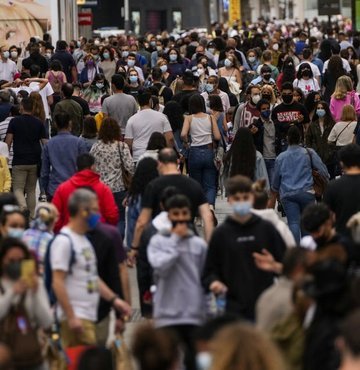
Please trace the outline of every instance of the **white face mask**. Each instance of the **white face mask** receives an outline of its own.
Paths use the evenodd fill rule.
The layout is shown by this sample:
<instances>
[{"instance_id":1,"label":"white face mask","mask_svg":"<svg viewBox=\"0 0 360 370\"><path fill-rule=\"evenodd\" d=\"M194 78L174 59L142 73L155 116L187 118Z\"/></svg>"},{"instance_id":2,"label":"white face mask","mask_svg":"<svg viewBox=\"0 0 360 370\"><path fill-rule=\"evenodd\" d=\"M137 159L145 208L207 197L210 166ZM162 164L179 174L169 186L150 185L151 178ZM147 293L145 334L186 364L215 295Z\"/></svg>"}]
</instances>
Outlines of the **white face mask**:
<instances>
[{"instance_id":1,"label":"white face mask","mask_svg":"<svg viewBox=\"0 0 360 370\"><path fill-rule=\"evenodd\" d=\"M260 94L256 94L252 96L252 101L255 105L259 102L261 98Z\"/></svg>"},{"instance_id":2,"label":"white face mask","mask_svg":"<svg viewBox=\"0 0 360 370\"><path fill-rule=\"evenodd\" d=\"M202 68L198 68L197 71L198 75L200 76L204 74L204 69Z\"/></svg>"},{"instance_id":3,"label":"white face mask","mask_svg":"<svg viewBox=\"0 0 360 370\"><path fill-rule=\"evenodd\" d=\"M196 365L198 370L209 370L212 364L212 355L208 352L199 352L196 356Z\"/></svg>"},{"instance_id":4,"label":"white face mask","mask_svg":"<svg viewBox=\"0 0 360 370\"><path fill-rule=\"evenodd\" d=\"M278 51L279 49L279 45L278 44L274 44L272 48L273 48L274 51Z\"/></svg>"},{"instance_id":5,"label":"white face mask","mask_svg":"<svg viewBox=\"0 0 360 370\"><path fill-rule=\"evenodd\" d=\"M18 52L16 51L12 51L10 54L12 59L13 57L14 59L18 57Z\"/></svg>"}]
</instances>

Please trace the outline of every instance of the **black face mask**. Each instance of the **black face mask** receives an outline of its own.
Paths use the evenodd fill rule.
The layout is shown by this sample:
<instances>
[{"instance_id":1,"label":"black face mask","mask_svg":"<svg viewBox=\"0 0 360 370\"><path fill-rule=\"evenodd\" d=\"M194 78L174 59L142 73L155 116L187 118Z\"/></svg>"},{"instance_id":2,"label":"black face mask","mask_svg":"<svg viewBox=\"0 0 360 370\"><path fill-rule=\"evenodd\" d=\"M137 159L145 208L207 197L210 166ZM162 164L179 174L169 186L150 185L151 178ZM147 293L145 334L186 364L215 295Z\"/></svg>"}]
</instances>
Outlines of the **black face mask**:
<instances>
[{"instance_id":1,"label":"black face mask","mask_svg":"<svg viewBox=\"0 0 360 370\"><path fill-rule=\"evenodd\" d=\"M10 279L15 281L19 279L21 275L21 262L19 261L15 262L11 262L4 266L4 274Z\"/></svg>"},{"instance_id":2,"label":"black face mask","mask_svg":"<svg viewBox=\"0 0 360 370\"><path fill-rule=\"evenodd\" d=\"M266 80L270 80L271 76L271 73L264 73L263 75L263 79Z\"/></svg>"},{"instance_id":3,"label":"black face mask","mask_svg":"<svg viewBox=\"0 0 360 370\"><path fill-rule=\"evenodd\" d=\"M291 103L293 100L293 96L292 94L290 95L282 95L282 99L285 104L291 104Z\"/></svg>"},{"instance_id":4,"label":"black face mask","mask_svg":"<svg viewBox=\"0 0 360 370\"><path fill-rule=\"evenodd\" d=\"M324 246L328 241L328 237L327 237L324 235L323 235L319 237L314 239L314 240L316 243L318 248Z\"/></svg>"},{"instance_id":5,"label":"black face mask","mask_svg":"<svg viewBox=\"0 0 360 370\"><path fill-rule=\"evenodd\" d=\"M305 71L302 73L302 77L310 77L310 72L309 71Z\"/></svg>"},{"instance_id":6,"label":"black face mask","mask_svg":"<svg viewBox=\"0 0 360 370\"><path fill-rule=\"evenodd\" d=\"M266 100L271 101L272 96L269 94L262 94L262 98Z\"/></svg>"},{"instance_id":7,"label":"black face mask","mask_svg":"<svg viewBox=\"0 0 360 370\"><path fill-rule=\"evenodd\" d=\"M174 229L178 224L187 224L189 226L191 225L191 221L189 220L172 220L171 222Z\"/></svg>"}]
</instances>

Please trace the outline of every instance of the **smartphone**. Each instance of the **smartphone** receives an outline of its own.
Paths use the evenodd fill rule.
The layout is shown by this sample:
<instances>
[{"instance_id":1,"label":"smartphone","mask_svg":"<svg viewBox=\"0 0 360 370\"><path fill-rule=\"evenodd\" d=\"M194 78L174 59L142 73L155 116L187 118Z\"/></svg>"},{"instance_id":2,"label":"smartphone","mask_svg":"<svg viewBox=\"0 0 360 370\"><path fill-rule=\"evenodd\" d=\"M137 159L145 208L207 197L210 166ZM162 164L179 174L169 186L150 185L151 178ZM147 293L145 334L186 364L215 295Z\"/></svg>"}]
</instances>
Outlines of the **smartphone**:
<instances>
[{"instance_id":1,"label":"smartphone","mask_svg":"<svg viewBox=\"0 0 360 370\"><path fill-rule=\"evenodd\" d=\"M32 286L33 280L33 276L35 275L36 271L35 261L32 259L26 259L28 260L23 260L21 263L21 278L27 285Z\"/></svg>"}]
</instances>

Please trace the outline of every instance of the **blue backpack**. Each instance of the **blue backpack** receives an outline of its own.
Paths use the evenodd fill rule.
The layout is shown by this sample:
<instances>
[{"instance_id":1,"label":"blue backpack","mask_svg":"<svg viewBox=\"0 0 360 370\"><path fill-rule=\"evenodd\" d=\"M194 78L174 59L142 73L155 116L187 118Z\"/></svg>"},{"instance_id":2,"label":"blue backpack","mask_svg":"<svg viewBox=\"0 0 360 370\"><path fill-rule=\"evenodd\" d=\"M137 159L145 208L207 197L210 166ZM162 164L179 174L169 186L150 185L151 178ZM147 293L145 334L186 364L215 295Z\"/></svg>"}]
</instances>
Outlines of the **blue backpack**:
<instances>
[{"instance_id":1,"label":"blue backpack","mask_svg":"<svg viewBox=\"0 0 360 370\"><path fill-rule=\"evenodd\" d=\"M53 274L51 263L51 247L53 243L59 235L64 236L69 239L70 243L71 253L69 264L69 274L73 273L72 272L72 267L76 261L76 256L71 237L67 234L63 233L58 233L60 234L55 235L53 239L49 243L46 252L44 260L44 277L45 287L47 291L51 307L57 303L57 298L53 289L52 273Z\"/></svg>"}]
</instances>

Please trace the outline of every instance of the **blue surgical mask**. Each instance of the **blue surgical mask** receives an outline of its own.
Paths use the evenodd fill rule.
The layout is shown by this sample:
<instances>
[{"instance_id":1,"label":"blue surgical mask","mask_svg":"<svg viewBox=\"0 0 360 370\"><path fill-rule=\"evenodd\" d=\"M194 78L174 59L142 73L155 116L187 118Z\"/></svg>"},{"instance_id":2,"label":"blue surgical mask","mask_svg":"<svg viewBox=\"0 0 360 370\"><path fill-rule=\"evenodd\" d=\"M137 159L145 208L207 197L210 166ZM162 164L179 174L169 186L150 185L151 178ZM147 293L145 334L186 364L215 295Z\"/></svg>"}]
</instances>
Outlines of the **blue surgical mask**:
<instances>
[{"instance_id":1,"label":"blue surgical mask","mask_svg":"<svg viewBox=\"0 0 360 370\"><path fill-rule=\"evenodd\" d=\"M254 63L256 61L256 57L248 57L248 61L251 63Z\"/></svg>"},{"instance_id":2,"label":"blue surgical mask","mask_svg":"<svg viewBox=\"0 0 360 370\"><path fill-rule=\"evenodd\" d=\"M209 93L213 92L214 90L214 86L213 84L209 84L209 83L205 85L205 90Z\"/></svg>"},{"instance_id":3,"label":"blue surgical mask","mask_svg":"<svg viewBox=\"0 0 360 370\"><path fill-rule=\"evenodd\" d=\"M128 51L122 51L121 56L122 54L123 59L124 58L128 57L129 53Z\"/></svg>"},{"instance_id":4,"label":"blue surgical mask","mask_svg":"<svg viewBox=\"0 0 360 370\"><path fill-rule=\"evenodd\" d=\"M8 229L7 236L13 238L22 239L23 235L25 230L22 228L13 228L9 227Z\"/></svg>"},{"instance_id":5,"label":"blue surgical mask","mask_svg":"<svg viewBox=\"0 0 360 370\"><path fill-rule=\"evenodd\" d=\"M252 203L248 201L244 201L240 202L237 202L233 203L232 208L235 215L243 217L249 215L252 207Z\"/></svg>"},{"instance_id":6,"label":"blue surgical mask","mask_svg":"<svg viewBox=\"0 0 360 370\"><path fill-rule=\"evenodd\" d=\"M320 118L324 117L326 113L327 112L323 109L317 109L316 112L317 116Z\"/></svg>"},{"instance_id":7,"label":"blue surgical mask","mask_svg":"<svg viewBox=\"0 0 360 370\"><path fill-rule=\"evenodd\" d=\"M151 41L150 44L153 48L154 47L156 46L156 41Z\"/></svg>"},{"instance_id":8,"label":"blue surgical mask","mask_svg":"<svg viewBox=\"0 0 360 370\"><path fill-rule=\"evenodd\" d=\"M160 69L162 73L168 72L167 71L168 68L167 65L163 65L159 67L161 68Z\"/></svg>"},{"instance_id":9,"label":"blue surgical mask","mask_svg":"<svg viewBox=\"0 0 360 370\"><path fill-rule=\"evenodd\" d=\"M134 76L129 76L129 79L131 83L134 83L138 81L138 77L133 75Z\"/></svg>"},{"instance_id":10,"label":"blue surgical mask","mask_svg":"<svg viewBox=\"0 0 360 370\"><path fill-rule=\"evenodd\" d=\"M209 370L212 364L212 357L211 353L207 352L199 352L196 356L196 365L198 370Z\"/></svg>"},{"instance_id":11,"label":"blue surgical mask","mask_svg":"<svg viewBox=\"0 0 360 370\"><path fill-rule=\"evenodd\" d=\"M176 55L178 54L170 54L169 57L170 61L175 62L173 61L177 61L178 56Z\"/></svg>"},{"instance_id":12,"label":"blue surgical mask","mask_svg":"<svg viewBox=\"0 0 360 370\"><path fill-rule=\"evenodd\" d=\"M127 63L128 67L134 67L135 65L135 61L133 60L128 60Z\"/></svg>"},{"instance_id":13,"label":"blue surgical mask","mask_svg":"<svg viewBox=\"0 0 360 370\"><path fill-rule=\"evenodd\" d=\"M101 217L99 213L90 213L86 220L89 228L92 229L94 229L97 225L100 220Z\"/></svg>"},{"instance_id":14,"label":"blue surgical mask","mask_svg":"<svg viewBox=\"0 0 360 370\"><path fill-rule=\"evenodd\" d=\"M103 56L105 60L109 59L110 58L110 54L108 53L103 53Z\"/></svg>"},{"instance_id":15,"label":"blue surgical mask","mask_svg":"<svg viewBox=\"0 0 360 370\"><path fill-rule=\"evenodd\" d=\"M271 112L270 110L266 110L261 112L261 116L266 119L268 119L270 116Z\"/></svg>"}]
</instances>

